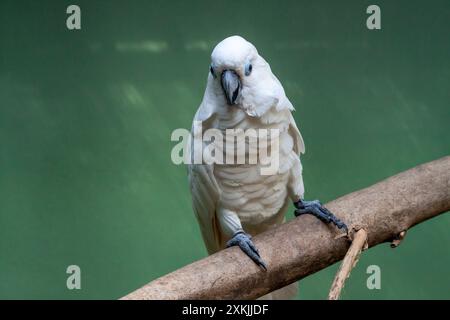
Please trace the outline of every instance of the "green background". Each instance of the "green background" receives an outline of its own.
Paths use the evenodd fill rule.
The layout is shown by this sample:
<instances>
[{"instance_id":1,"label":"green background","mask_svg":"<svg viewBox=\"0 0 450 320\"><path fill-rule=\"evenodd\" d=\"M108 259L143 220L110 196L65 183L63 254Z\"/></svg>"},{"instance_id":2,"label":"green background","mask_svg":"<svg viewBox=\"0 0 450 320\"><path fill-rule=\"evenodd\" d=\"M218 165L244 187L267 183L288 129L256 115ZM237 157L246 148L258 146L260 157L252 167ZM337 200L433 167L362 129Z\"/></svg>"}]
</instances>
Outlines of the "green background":
<instances>
[{"instance_id":1,"label":"green background","mask_svg":"<svg viewBox=\"0 0 450 320\"><path fill-rule=\"evenodd\" d=\"M369 1L80 1L2 1L0 8L0 298L116 299L158 277L205 256L206 252L191 207L185 167L171 163L171 132L177 128L189 128L204 91L211 48L228 35L239 34L251 41L270 64L296 108L295 117L305 140L307 151L303 158L306 198L328 201L416 165L450 154L450 1L375 1L381 8L382 30L370 31L365 26ZM366 252L346 284L344 299L365 299L450 298L450 215L446 214L415 227L400 247L392 251L386 243ZM336 269L335 265L301 281L300 299L325 299ZM77 3L82 10L82 31L69 31L66 27L66 6ZM66 287L66 267L72 264L80 265L82 272L82 289L69 291ZM372 264L380 265L382 290L368 290L366 268Z\"/></svg>"}]
</instances>

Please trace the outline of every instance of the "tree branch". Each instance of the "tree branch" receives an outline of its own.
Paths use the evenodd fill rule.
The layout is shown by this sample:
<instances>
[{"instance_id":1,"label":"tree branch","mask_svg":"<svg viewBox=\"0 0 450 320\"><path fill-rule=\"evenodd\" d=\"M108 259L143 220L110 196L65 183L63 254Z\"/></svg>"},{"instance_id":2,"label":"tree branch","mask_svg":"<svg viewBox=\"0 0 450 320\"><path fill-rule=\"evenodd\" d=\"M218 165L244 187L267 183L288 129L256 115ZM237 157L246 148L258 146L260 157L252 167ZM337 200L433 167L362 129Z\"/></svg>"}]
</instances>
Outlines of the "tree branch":
<instances>
[{"instance_id":1,"label":"tree branch","mask_svg":"<svg viewBox=\"0 0 450 320\"><path fill-rule=\"evenodd\" d=\"M310 275L342 259L348 250L350 243L346 237L339 237L338 232L333 226L327 225L309 215L303 215L276 228L254 237L254 242L269 267L267 272L262 271L237 247L226 249L155 280L124 297L123 299L253 299ZM384 242L398 242L409 228L428 219L450 210L450 156L415 167L369 187L352 193L326 204L327 208L354 230L364 229L367 233L367 241L369 248Z\"/></svg>"}]
</instances>

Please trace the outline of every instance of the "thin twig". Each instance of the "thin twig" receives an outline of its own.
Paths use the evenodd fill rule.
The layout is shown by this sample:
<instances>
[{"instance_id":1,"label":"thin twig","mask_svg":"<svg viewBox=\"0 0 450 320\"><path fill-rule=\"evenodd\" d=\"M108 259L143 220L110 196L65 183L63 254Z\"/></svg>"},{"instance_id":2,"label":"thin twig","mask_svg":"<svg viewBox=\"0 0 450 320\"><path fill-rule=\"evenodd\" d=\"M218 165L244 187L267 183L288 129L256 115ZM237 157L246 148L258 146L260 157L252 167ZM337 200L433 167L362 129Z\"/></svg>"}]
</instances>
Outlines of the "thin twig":
<instances>
[{"instance_id":1,"label":"thin twig","mask_svg":"<svg viewBox=\"0 0 450 320\"><path fill-rule=\"evenodd\" d=\"M346 254L338 271L336 275L330 290L328 298L330 300L335 300L339 299L340 294L344 286L346 280L350 275L351 270L354 268L359 258L360 254L365 247L367 247L367 233L364 229L360 229L355 233L354 238L350 247Z\"/></svg>"}]
</instances>

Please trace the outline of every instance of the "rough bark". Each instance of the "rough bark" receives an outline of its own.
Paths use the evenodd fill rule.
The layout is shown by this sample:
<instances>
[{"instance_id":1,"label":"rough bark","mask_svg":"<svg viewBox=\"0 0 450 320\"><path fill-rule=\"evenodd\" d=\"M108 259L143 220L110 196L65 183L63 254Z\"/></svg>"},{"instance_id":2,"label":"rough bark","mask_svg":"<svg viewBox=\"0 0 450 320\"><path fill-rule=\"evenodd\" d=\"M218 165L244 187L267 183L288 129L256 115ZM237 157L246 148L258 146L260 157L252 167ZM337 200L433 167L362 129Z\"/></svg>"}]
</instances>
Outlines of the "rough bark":
<instances>
[{"instance_id":1,"label":"rough bark","mask_svg":"<svg viewBox=\"0 0 450 320\"><path fill-rule=\"evenodd\" d=\"M236 247L227 249L193 263L155 280L124 297L123 299L253 299L310 275L342 259L349 248L351 242L345 237L339 237L340 232L330 225L326 225L310 215L303 215L276 228L254 237L254 242L268 266L267 273L260 269ZM324 205L348 225L354 231L363 228L367 233L367 241L369 248L384 242L391 242L399 238L400 233L419 223L450 210L450 156L415 167L362 190L351 193Z\"/></svg>"}]
</instances>

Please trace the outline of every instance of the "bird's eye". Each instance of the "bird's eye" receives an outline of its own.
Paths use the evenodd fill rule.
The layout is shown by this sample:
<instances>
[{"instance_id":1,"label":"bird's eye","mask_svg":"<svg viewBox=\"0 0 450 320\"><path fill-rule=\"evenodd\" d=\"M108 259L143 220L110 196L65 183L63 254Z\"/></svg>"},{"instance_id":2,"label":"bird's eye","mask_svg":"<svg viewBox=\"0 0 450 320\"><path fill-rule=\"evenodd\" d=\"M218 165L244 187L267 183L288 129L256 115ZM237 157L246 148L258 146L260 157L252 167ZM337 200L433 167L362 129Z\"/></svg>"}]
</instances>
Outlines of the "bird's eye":
<instances>
[{"instance_id":1,"label":"bird's eye","mask_svg":"<svg viewBox=\"0 0 450 320\"><path fill-rule=\"evenodd\" d=\"M214 69L211 65L210 67L210 72L213 77L216 78L215 71L214 73Z\"/></svg>"},{"instance_id":2,"label":"bird's eye","mask_svg":"<svg viewBox=\"0 0 450 320\"><path fill-rule=\"evenodd\" d=\"M245 75L248 76L251 74L252 70L252 65L253 64L249 63L245 66Z\"/></svg>"}]
</instances>

